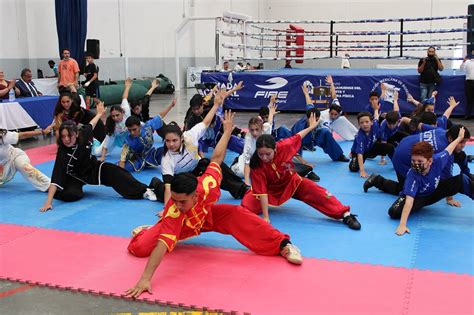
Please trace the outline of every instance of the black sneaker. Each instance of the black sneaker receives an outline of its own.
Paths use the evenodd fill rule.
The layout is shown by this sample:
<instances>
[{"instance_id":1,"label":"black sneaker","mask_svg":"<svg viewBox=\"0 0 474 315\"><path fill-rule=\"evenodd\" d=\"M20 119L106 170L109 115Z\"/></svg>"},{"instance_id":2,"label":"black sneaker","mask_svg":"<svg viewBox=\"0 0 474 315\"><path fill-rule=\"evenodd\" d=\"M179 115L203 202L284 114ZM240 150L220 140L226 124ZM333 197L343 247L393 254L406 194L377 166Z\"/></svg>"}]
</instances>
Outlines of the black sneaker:
<instances>
[{"instance_id":1,"label":"black sneaker","mask_svg":"<svg viewBox=\"0 0 474 315\"><path fill-rule=\"evenodd\" d=\"M371 174L364 183L363 186L364 192L367 193L368 189L374 186L374 181L378 174Z\"/></svg>"},{"instance_id":2,"label":"black sneaker","mask_svg":"<svg viewBox=\"0 0 474 315\"><path fill-rule=\"evenodd\" d=\"M306 177L308 179L315 182L319 182L320 181L320 177L315 173L312 171L308 173Z\"/></svg>"},{"instance_id":3,"label":"black sneaker","mask_svg":"<svg viewBox=\"0 0 474 315\"><path fill-rule=\"evenodd\" d=\"M347 158L343 153L336 161L343 162L349 162L350 160L351 159Z\"/></svg>"},{"instance_id":4,"label":"black sneaker","mask_svg":"<svg viewBox=\"0 0 474 315\"><path fill-rule=\"evenodd\" d=\"M350 229L356 230L360 230L361 229L361 225L357 219L357 215L353 214L349 214L349 215L343 218L343 223L347 225Z\"/></svg>"}]
</instances>

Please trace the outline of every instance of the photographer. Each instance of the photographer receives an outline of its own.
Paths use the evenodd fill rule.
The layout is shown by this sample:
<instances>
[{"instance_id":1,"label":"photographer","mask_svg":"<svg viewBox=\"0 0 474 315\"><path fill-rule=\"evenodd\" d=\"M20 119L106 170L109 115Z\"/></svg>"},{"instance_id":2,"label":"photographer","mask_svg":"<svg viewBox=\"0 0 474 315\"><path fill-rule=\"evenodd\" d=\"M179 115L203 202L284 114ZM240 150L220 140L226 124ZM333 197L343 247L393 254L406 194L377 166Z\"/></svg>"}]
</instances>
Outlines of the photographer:
<instances>
[{"instance_id":1,"label":"photographer","mask_svg":"<svg viewBox=\"0 0 474 315\"><path fill-rule=\"evenodd\" d=\"M436 53L436 47L430 46L427 51L427 57L420 59L418 66L418 73L420 73L420 100L423 101L429 97L435 89L437 85L441 84L441 77L437 71L443 71L444 67Z\"/></svg>"}]
</instances>

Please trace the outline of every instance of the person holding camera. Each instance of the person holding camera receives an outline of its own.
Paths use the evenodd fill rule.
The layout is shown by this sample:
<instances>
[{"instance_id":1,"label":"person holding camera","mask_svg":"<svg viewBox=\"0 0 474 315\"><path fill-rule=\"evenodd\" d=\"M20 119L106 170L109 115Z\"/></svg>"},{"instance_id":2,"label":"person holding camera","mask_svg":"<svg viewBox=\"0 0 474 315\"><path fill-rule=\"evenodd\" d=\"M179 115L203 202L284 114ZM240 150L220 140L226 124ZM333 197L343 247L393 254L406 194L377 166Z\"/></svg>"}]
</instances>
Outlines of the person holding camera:
<instances>
[{"instance_id":1,"label":"person holding camera","mask_svg":"<svg viewBox=\"0 0 474 315\"><path fill-rule=\"evenodd\" d=\"M420 99L422 102L429 97L436 88L441 82L441 77L437 71L443 71L444 67L441 61L437 55L435 47L430 46L427 51L427 57L420 59L418 66L418 73L420 73Z\"/></svg>"}]
</instances>

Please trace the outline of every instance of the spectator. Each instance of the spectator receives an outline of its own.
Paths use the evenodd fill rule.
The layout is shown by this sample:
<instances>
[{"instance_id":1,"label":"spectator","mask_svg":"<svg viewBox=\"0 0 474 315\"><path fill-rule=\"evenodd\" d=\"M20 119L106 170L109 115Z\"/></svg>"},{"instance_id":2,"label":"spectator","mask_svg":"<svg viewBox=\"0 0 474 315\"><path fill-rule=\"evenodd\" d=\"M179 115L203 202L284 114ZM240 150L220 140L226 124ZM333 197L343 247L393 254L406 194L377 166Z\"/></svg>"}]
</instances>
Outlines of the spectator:
<instances>
[{"instance_id":1,"label":"spectator","mask_svg":"<svg viewBox=\"0 0 474 315\"><path fill-rule=\"evenodd\" d=\"M58 81L58 89L60 93L65 90L69 90L68 87L72 83L77 89L78 85L79 73L79 68L78 64L74 59L70 57L70 52L66 47L61 51L63 58L59 63L58 70L59 70Z\"/></svg>"},{"instance_id":2,"label":"spectator","mask_svg":"<svg viewBox=\"0 0 474 315\"><path fill-rule=\"evenodd\" d=\"M16 88L18 88L20 92L19 98L20 97L33 97L42 96L43 94L39 91L37 89L32 81L32 73L30 69L26 68L21 71L21 79L16 82Z\"/></svg>"},{"instance_id":3,"label":"spectator","mask_svg":"<svg viewBox=\"0 0 474 315\"><path fill-rule=\"evenodd\" d=\"M465 88L466 102L467 102L466 107L465 115L464 119L468 119L472 118L472 113L474 106L474 64L473 55L467 55L464 59L460 69L466 72Z\"/></svg>"},{"instance_id":4,"label":"spectator","mask_svg":"<svg viewBox=\"0 0 474 315\"><path fill-rule=\"evenodd\" d=\"M341 67L343 69L350 69L351 67L349 60L350 56L350 55L346 53L343 59L342 58Z\"/></svg>"},{"instance_id":5,"label":"spectator","mask_svg":"<svg viewBox=\"0 0 474 315\"><path fill-rule=\"evenodd\" d=\"M291 60L286 60L285 63L285 67L283 68L290 68L291 69L292 68L291 64Z\"/></svg>"},{"instance_id":6,"label":"spectator","mask_svg":"<svg viewBox=\"0 0 474 315\"><path fill-rule=\"evenodd\" d=\"M228 72L232 71L232 68L231 70L230 65L228 61L225 61L223 64L222 71Z\"/></svg>"},{"instance_id":7,"label":"spectator","mask_svg":"<svg viewBox=\"0 0 474 315\"><path fill-rule=\"evenodd\" d=\"M90 105L91 97L94 98L97 96L98 80L98 73L99 69L95 64L93 54L88 52L84 55L86 55L86 62L87 64L85 68L84 75L87 78L83 85L86 91L86 103L87 109Z\"/></svg>"},{"instance_id":8,"label":"spectator","mask_svg":"<svg viewBox=\"0 0 474 315\"><path fill-rule=\"evenodd\" d=\"M8 99L9 97L9 93L11 89L15 90L16 97L20 95L20 91L19 89L15 87L15 80L11 80L9 81L5 80L4 73L4 71L0 69L0 99Z\"/></svg>"},{"instance_id":9,"label":"spectator","mask_svg":"<svg viewBox=\"0 0 474 315\"><path fill-rule=\"evenodd\" d=\"M54 75L50 76L46 76L46 78L57 78L59 75L58 65L52 60L50 60L49 59L48 64L51 70L53 71Z\"/></svg>"},{"instance_id":10,"label":"spectator","mask_svg":"<svg viewBox=\"0 0 474 315\"><path fill-rule=\"evenodd\" d=\"M441 82L441 77L437 71L443 71L444 67L436 53L435 47L429 46L427 53L427 57L420 59L418 65L418 73L420 73L420 101L422 102L429 97L427 96L432 94L432 93Z\"/></svg>"},{"instance_id":11,"label":"spectator","mask_svg":"<svg viewBox=\"0 0 474 315\"><path fill-rule=\"evenodd\" d=\"M234 71L239 72L245 70L245 67L243 63L242 62L238 62L236 66L234 67Z\"/></svg>"}]
</instances>

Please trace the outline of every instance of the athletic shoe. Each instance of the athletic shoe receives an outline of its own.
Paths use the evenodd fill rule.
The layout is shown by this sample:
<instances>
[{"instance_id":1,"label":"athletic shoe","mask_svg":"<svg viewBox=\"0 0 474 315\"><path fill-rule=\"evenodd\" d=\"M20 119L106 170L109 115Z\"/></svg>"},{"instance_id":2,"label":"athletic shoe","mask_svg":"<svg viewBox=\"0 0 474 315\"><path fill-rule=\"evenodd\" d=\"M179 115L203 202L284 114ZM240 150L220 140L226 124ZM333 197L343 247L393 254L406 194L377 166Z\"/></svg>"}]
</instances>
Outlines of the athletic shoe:
<instances>
[{"instance_id":1,"label":"athletic shoe","mask_svg":"<svg viewBox=\"0 0 474 315\"><path fill-rule=\"evenodd\" d=\"M133 229L131 232L132 237L136 236L139 233L143 230L150 228L153 225L143 225L139 226Z\"/></svg>"},{"instance_id":2,"label":"athletic shoe","mask_svg":"<svg viewBox=\"0 0 474 315\"><path fill-rule=\"evenodd\" d=\"M350 160L351 159L347 158L343 153L336 161L343 162L349 162Z\"/></svg>"},{"instance_id":3,"label":"athletic shoe","mask_svg":"<svg viewBox=\"0 0 474 315\"><path fill-rule=\"evenodd\" d=\"M306 177L307 178L312 181L317 182L321 181L320 180L320 177L315 173L312 171L308 173Z\"/></svg>"},{"instance_id":4,"label":"athletic shoe","mask_svg":"<svg viewBox=\"0 0 474 315\"><path fill-rule=\"evenodd\" d=\"M157 198L155 194L152 189L149 188L148 187L143 195L143 198L146 199L150 200L151 201L157 201Z\"/></svg>"},{"instance_id":5,"label":"athletic shoe","mask_svg":"<svg viewBox=\"0 0 474 315\"><path fill-rule=\"evenodd\" d=\"M358 216L350 213L349 215L343 218L343 223L347 225L350 229L356 230L360 230L361 229L361 225L358 221L356 217Z\"/></svg>"},{"instance_id":6,"label":"athletic shoe","mask_svg":"<svg viewBox=\"0 0 474 315\"><path fill-rule=\"evenodd\" d=\"M363 189L365 193L367 193L369 188L373 187L374 185L374 181L378 174L371 174L364 183L363 185Z\"/></svg>"},{"instance_id":7,"label":"athletic shoe","mask_svg":"<svg viewBox=\"0 0 474 315\"><path fill-rule=\"evenodd\" d=\"M299 265L302 264L303 260L299 249L294 245L290 243L289 243L280 251L280 255L284 257L291 263Z\"/></svg>"}]
</instances>

